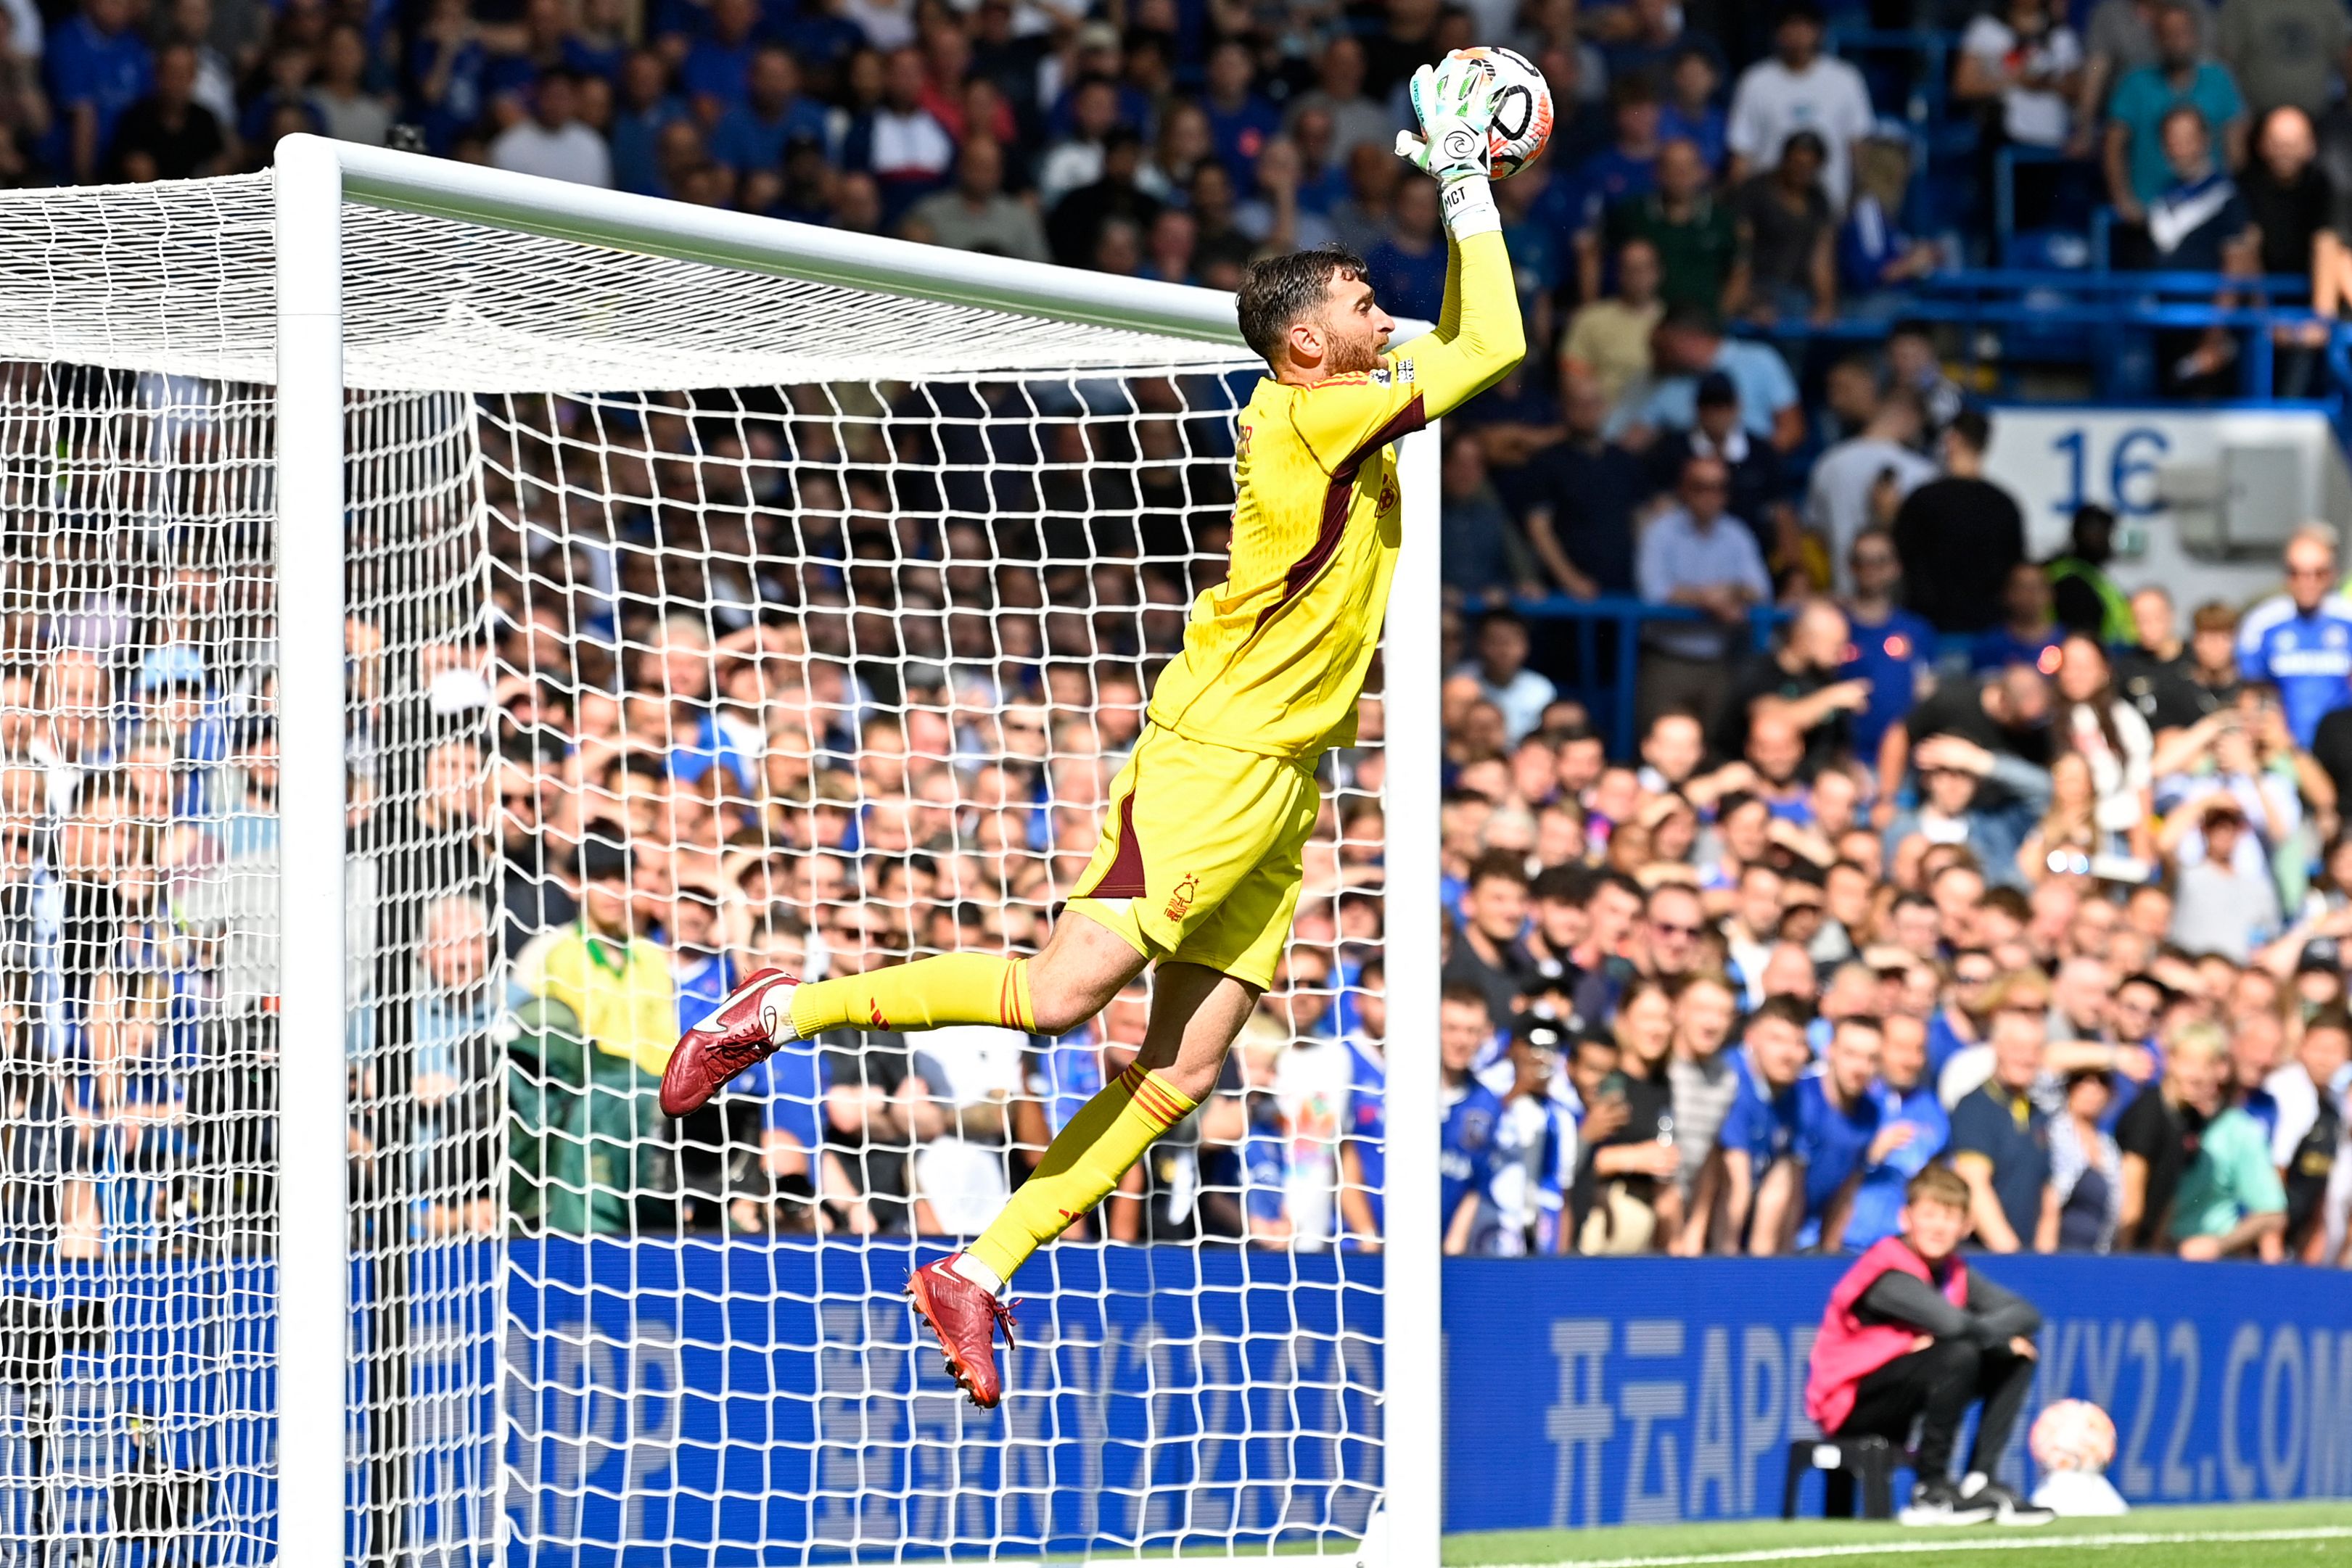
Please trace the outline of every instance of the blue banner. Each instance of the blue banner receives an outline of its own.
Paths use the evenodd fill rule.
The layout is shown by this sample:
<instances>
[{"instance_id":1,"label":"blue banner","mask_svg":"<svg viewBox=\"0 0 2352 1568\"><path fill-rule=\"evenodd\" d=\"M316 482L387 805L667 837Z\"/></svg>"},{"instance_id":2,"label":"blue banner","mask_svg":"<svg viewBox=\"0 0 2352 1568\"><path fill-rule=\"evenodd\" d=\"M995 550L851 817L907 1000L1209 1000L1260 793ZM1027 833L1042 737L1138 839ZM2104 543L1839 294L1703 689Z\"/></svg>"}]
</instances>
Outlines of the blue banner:
<instances>
[{"instance_id":1,"label":"blue banner","mask_svg":"<svg viewBox=\"0 0 2352 1568\"><path fill-rule=\"evenodd\" d=\"M1446 1526L1450 1531L1777 1516L1789 1441L1817 1433L1802 1413L1806 1362L1824 1302L1845 1264L1835 1260L1449 1260L1445 1276ZM2034 1410L2060 1397L2087 1398L2109 1411L2118 1432L2109 1479L2135 1503L2352 1497L2352 1278L2341 1272L2136 1258L1982 1259L1987 1274L2037 1303L2045 1322L2035 1389L2002 1469L2011 1479L2033 1479L2022 1439ZM1803 1500L1820 1509L1818 1482Z\"/></svg>"}]
</instances>

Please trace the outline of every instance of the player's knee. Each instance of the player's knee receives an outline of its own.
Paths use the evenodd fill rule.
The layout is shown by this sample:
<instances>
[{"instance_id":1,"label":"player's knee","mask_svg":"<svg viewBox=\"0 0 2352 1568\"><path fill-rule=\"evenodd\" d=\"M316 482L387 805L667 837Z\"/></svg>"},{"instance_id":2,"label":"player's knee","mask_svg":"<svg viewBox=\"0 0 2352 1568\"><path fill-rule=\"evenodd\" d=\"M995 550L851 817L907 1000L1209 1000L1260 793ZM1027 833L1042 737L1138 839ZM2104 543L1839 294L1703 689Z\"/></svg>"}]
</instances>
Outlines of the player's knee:
<instances>
[{"instance_id":1,"label":"player's knee","mask_svg":"<svg viewBox=\"0 0 2352 1568\"><path fill-rule=\"evenodd\" d=\"M1031 998L1032 1019L1036 1034L1050 1037L1062 1035L1076 1030L1099 1010L1099 1005L1088 1005L1092 998L1077 997L1065 987L1048 985L1033 988Z\"/></svg>"},{"instance_id":2,"label":"player's knee","mask_svg":"<svg viewBox=\"0 0 2352 1568\"><path fill-rule=\"evenodd\" d=\"M1937 1364L1954 1374L1971 1373L1978 1365L1983 1354L1979 1347L1974 1341L1962 1337L1935 1340L1925 1354Z\"/></svg>"}]
</instances>

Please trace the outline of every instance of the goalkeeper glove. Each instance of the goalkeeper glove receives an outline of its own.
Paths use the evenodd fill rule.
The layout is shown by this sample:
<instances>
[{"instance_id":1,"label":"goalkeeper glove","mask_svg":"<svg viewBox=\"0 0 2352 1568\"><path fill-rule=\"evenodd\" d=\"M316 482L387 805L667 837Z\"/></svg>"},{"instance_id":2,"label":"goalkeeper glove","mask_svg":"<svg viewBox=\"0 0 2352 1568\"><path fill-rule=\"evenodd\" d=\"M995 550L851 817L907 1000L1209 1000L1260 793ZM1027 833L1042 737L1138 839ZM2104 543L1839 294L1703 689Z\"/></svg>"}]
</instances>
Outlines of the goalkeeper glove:
<instances>
[{"instance_id":1,"label":"goalkeeper glove","mask_svg":"<svg viewBox=\"0 0 2352 1568\"><path fill-rule=\"evenodd\" d=\"M1444 223L1456 242L1475 234L1500 231L1500 217L1489 186L1491 110L1489 101L1490 77L1480 62L1458 51L1437 65L1419 67L1410 82L1410 95L1423 134L1400 131L1395 146L1398 154L1439 181Z\"/></svg>"}]
</instances>

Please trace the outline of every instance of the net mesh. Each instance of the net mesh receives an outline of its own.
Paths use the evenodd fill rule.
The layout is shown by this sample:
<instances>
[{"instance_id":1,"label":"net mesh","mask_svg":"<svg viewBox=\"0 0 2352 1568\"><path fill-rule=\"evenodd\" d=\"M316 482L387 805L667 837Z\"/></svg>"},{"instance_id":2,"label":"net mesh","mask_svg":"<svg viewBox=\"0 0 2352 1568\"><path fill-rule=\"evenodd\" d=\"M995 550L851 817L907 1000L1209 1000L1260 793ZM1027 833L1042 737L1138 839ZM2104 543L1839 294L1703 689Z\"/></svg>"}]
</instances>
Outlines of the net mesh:
<instances>
[{"instance_id":1,"label":"net mesh","mask_svg":"<svg viewBox=\"0 0 2352 1568\"><path fill-rule=\"evenodd\" d=\"M1360 1535L1381 1483L1379 1260L1339 1239L1378 1201L1381 767L1376 694L1357 750L1333 754L1294 946L1214 1097L1095 1218L1033 1263L1001 1414L962 1405L897 1295L910 1264L983 1224L1054 1133L1140 1043L1147 986L1059 1040L982 1030L825 1037L677 1124L653 1102L661 1051L751 967L840 974L942 950L1034 951L1093 845L1106 793L1197 591L1223 574L1234 415L1250 379L1227 349L894 299L354 207L346 220L346 734L280 737L275 720L269 186L236 180L0 199L0 478L13 526L0 548L0 873L6 1294L0 1296L0 1563L97 1536L118 1561L270 1561L275 1065L282 1049L275 1018L278 747L341 744L348 760L352 1333L349 1547L363 1563L897 1561L1063 1551L1220 1552Z\"/></svg>"}]
</instances>

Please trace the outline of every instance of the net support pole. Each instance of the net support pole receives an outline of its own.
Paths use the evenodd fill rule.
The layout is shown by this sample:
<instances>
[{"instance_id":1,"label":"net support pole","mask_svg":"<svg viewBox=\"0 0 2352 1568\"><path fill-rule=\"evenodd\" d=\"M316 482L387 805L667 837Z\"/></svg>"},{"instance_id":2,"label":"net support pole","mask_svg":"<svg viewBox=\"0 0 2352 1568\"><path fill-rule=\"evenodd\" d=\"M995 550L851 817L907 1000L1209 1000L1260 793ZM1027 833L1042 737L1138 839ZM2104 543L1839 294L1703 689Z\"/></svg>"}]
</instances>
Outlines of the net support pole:
<instances>
[{"instance_id":1,"label":"net support pole","mask_svg":"<svg viewBox=\"0 0 2352 1568\"><path fill-rule=\"evenodd\" d=\"M278 1561L290 1568L331 1568L344 1562L348 1359L345 1061L345 699L341 171L331 142L298 136L280 144L275 162L277 507L275 534L279 660L278 717L281 740L279 919L279 1235L277 1257Z\"/></svg>"},{"instance_id":2,"label":"net support pole","mask_svg":"<svg viewBox=\"0 0 2352 1568\"><path fill-rule=\"evenodd\" d=\"M1441 596L1438 557L1440 433L1433 425L1403 440L1398 452L1403 533L1384 626L1385 896L1389 911L1384 1309L1386 1409L1381 1422L1388 1564L1402 1568L1440 1562L1444 1443L1441 1298L1443 1218L1440 1214L1439 965L1435 944L1412 936L1440 904Z\"/></svg>"}]
</instances>

